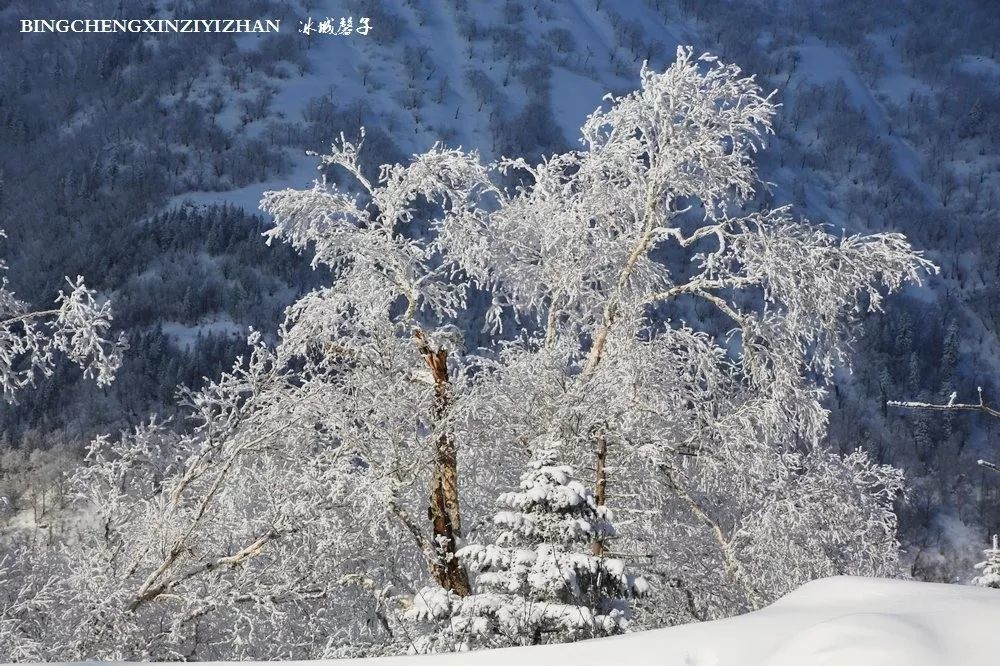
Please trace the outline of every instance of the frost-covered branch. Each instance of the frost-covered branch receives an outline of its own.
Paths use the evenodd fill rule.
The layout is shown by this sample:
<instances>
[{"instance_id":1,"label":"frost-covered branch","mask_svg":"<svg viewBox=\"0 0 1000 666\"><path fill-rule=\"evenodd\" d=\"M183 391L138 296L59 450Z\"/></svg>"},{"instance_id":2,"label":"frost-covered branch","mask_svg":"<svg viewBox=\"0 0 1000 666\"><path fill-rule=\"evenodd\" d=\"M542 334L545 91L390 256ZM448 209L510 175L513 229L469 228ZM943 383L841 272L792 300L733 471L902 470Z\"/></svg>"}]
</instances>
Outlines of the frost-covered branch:
<instances>
[{"instance_id":1,"label":"frost-covered branch","mask_svg":"<svg viewBox=\"0 0 1000 666\"><path fill-rule=\"evenodd\" d=\"M947 403L940 404L915 401L887 401L887 405L907 409L929 410L936 411L968 411L979 412L995 418L1000 418L1000 409L987 405L984 398L982 387L977 387L978 403L957 403L957 391L951 394ZM977 465L1000 473L1000 466L992 462L979 458Z\"/></svg>"},{"instance_id":2,"label":"frost-covered branch","mask_svg":"<svg viewBox=\"0 0 1000 666\"><path fill-rule=\"evenodd\" d=\"M977 387L978 399L978 403L964 403L956 402L957 396L957 391L951 394L947 403L941 404L913 401L887 401L889 406L911 409L931 410L940 411L977 411L996 418L1000 418L1000 409L995 408L986 404L984 399L982 387Z\"/></svg>"},{"instance_id":3,"label":"frost-covered branch","mask_svg":"<svg viewBox=\"0 0 1000 666\"><path fill-rule=\"evenodd\" d=\"M98 302L96 293L86 287L81 276L74 280L66 279L68 289L59 292L53 309L32 311L26 304L17 299L4 278L0 282L0 388L6 401L15 403L17 392L24 387L34 385L38 378L52 375L59 353L63 354L82 369L85 377L94 379L100 387L112 382L127 347L123 334L114 339L110 335L112 316L110 304ZM0 261L0 272L7 266Z\"/></svg>"}]
</instances>

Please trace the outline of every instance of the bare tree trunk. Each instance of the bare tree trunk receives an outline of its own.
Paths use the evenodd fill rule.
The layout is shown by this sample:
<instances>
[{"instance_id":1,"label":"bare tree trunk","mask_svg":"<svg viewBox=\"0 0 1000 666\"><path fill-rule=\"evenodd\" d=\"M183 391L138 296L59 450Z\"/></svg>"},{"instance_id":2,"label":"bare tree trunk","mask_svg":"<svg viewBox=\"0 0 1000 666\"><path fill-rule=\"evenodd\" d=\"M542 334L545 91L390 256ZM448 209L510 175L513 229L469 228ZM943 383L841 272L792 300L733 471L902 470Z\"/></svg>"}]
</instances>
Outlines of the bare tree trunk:
<instances>
[{"instance_id":1,"label":"bare tree trunk","mask_svg":"<svg viewBox=\"0 0 1000 666\"><path fill-rule=\"evenodd\" d=\"M678 481L668 467L664 469L671 487L677 495L681 499L688 505L693 515L711 529L724 560L726 568L736 581L742 587L754 611L758 610L767 604L763 596L753 583L736 554L729 538L722 526L712 518Z\"/></svg>"},{"instance_id":2,"label":"bare tree trunk","mask_svg":"<svg viewBox=\"0 0 1000 666\"><path fill-rule=\"evenodd\" d=\"M606 501L606 488L607 476L606 472L607 440L604 434L598 434L597 439L595 491L595 501L598 506L604 506ZM591 545L593 554L599 557L603 556L605 551L605 545L603 539L596 539Z\"/></svg>"},{"instance_id":3,"label":"bare tree trunk","mask_svg":"<svg viewBox=\"0 0 1000 666\"><path fill-rule=\"evenodd\" d=\"M458 488L457 453L454 437L445 429L438 437L435 443L435 456L428 513L433 529L433 544L435 558L431 565L431 574L442 587L465 597L471 592L468 574L456 556L457 539L461 534L461 521ZM419 350L432 374L435 390L434 418L437 425L444 419L451 400L447 362L448 352L444 349L433 350L420 330L416 329L413 334Z\"/></svg>"},{"instance_id":4,"label":"bare tree trunk","mask_svg":"<svg viewBox=\"0 0 1000 666\"><path fill-rule=\"evenodd\" d=\"M605 305L602 320L595 331L592 345L583 372L585 376L593 373L603 358L604 351L611 328L618 319L621 295L628 283L640 258L648 252L653 243L657 208L655 195L652 190L647 196L643 221L644 231L633 248L620 273L615 294L611 296ZM607 473L606 469L607 441L603 434L598 434L596 445L596 464L595 497L598 505L603 506L606 501L606 490ZM592 552L597 556L603 556L605 548L603 542L596 540L592 543Z\"/></svg>"}]
</instances>

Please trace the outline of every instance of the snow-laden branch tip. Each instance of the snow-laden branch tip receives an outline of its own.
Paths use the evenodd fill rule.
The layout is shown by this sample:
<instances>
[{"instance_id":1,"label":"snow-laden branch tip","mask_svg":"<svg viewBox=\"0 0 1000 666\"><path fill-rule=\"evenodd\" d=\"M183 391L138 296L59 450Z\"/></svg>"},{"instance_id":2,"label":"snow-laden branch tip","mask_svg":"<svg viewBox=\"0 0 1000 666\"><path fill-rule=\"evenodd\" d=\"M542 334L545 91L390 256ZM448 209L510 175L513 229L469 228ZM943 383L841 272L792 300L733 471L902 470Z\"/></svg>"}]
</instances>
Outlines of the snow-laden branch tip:
<instances>
[{"instance_id":1,"label":"snow-laden branch tip","mask_svg":"<svg viewBox=\"0 0 1000 666\"><path fill-rule=\"evenodd\" d=\"M63 354L82 369L85 377L94 379L100 387L112 382L128 346L123 333L116 337L111 335L112 313L110 303L98 301L96 292L87 288L82 277L66 278L68 288L59 292L53 309L35 311L19 300L9 288L6 278L0 279L0 389L6 402L15 402L18 390L35 384L38 378L52 375L59 355ZM0 261L0 271L7 267Z\"/></svg>"},{"instance_id":2,"label":"snow-laden branch tip","mask_svg":"<svg viewBox=\"0 0 1000 666\"><path fill-rule=\"evenodd\" d=\"M982 387L977 387L978 399L978 403L960 403L956 402L957 396L957 392L953 392L949 397L948 402L943 404L914 401L887 401L887 405L907 409L918 409L944 411L978 411L993 417L1000 418L1000 409L987 405L984 398Z\"/></svg>"},{"instance_id":3,"label":"snow-laden branch tip","mask_svg":"<svg viewBox=\"0 0 1000 666\"><path fill-rule=\"evenodd\" d=\"M1000 472L1000 466L992 462L982 459L977 460L977 465L990 469L994 471Z\"/></svg>"}]
</instances>

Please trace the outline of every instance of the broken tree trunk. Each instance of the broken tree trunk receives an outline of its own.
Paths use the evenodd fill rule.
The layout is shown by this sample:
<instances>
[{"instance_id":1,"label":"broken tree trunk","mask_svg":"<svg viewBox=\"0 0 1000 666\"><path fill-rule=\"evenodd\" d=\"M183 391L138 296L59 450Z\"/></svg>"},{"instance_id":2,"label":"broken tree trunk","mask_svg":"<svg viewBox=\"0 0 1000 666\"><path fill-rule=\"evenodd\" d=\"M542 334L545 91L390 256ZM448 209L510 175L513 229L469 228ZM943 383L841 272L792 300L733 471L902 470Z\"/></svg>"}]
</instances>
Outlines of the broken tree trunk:
<instances>
[{"instance_id":1,"label":"broken tree trunk","mask_svg":"<svg viewBox=\"0 0 1000 666\"><path fill-rule=\"evenodd\" d=\"M457 452L454 439L448 429L442 429L435 442L435 454L428 514L433 530L433 546L435 558L431 565L431 573L440 586L462 596L466 596L471 592L468 574L456 556L457 540L461 533L461 522L458 489ZM432 349L422 332L415 328L414 337L418 349L431 373L434 384L434 423L439 426L445 417L451 400L449 375L447 365L448 352L444 349Z\"/></svg>"}]
</instances>

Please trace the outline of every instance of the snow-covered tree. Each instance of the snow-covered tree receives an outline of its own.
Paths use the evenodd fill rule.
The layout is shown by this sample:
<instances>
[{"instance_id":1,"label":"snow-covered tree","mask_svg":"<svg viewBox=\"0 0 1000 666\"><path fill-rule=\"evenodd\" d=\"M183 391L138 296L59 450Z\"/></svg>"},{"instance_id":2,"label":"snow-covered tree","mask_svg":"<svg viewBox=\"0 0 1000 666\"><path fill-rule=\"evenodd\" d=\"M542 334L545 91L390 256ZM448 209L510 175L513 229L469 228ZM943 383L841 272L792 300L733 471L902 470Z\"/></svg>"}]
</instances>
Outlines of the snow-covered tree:
<instances>
[{"instance_id":1,"label":"snow-covered tree","mask_svg":"<svg viewBox=\"0 0 1000 666\"><path fill-rule=\"evenodd\" d=\"M193 428L180 433L155 421L118 439L100 438L73 484L101 526L54 560L55 581L32 616L35 644L62 658L254 658L394 653L414 643L399 609L425 603L416 591L429 587L486 635L529 641L620 630L615 602L638 591L617 562L640 561L652 593L633 602L646 625L728 615L762 605L808 579L836 573L892 574L898 557L892 502L902 484L898 470L874 464L864 453L841 456L824 449L823 383L846 357L853 318L932 267L898 235L839 236L793 217L788 209L754 210L754 152L763 145L776 105L737 69L680 49L677 62L663 73L643 70L641 90L609 101L584 124L582 148L537 163L503 159L492 172L472 153L438 147L368 175L357 158L363 145L341 138L321 164L349 177L352 187L321 179L312 189L267 192L261 205L275 220L268 237L312 254L333 280L289 306L276 345L253 333L247 357L203 389L183 394ZM543 436L560 441L560 461L594 476L584 481L546 457L528 472L531 487L509 496L508 542L462 550L461 536L492 514L498 491L511 487ZM541 489L581 498L568 513L523 503ZM502 594L526 600L521 620L475 604ZM611 509L629 528L610 542L606 525ZM490 559L519 552L533 555L537 579L526 562ZM555 530L528 539L527 517ZM569 624L560 609L577 608L584 624ZM508 190L495 185L503 175L521 184ZM466 566L481 573L473 595ZM572 540L558 530L575 524Z\"/></svg>"},{"instance_id":2,"label":"snow-covered tree","mask_svg":"<svg viewBox=\"0 0 1000 666\"><path fill-rule=\"evenodd\" d=\"M62 596L76 599L56 626L53 651L81 658L96 654L114 656L121 645L133 645L142 658L187 656L209 634L212 644L245 647L216 656L267 656L272 640L304 657L322 656L325 643L393 642L384 589L413 589L411 579L427 576L459 594L469 593L467 573L454 556L462 524L458 498L457 446L447 421L451 403L463 390L461 335L448 321L464 306L466 286L428 240L410 232L416 207L454 216L492 186L476 155L436 147L405 165L388 165L370 182L357 163L359 145L342 139L322 162L353 175L363 195L346 194L331 182L320 181L312 190L267 192L261 206L275 218L268 237L314 253L314 265L327 267L334 278L332 285L310 292L288 308L273 349L258 332L250 335L250 353L220 378L182 396L192 427L183 435L156 421L118 439L102 438L93 443L90 465L75 476L80 502L93 506L104 528L89 538L84 553L67 557ZM306 619L308 612L328 617L322 629ZM165 626L154 638L142 637L144 626Z\"/></svg>"},{"instance_id":3,"label":"snow-covered tree","mask_svg":"<svg viewBox=\"0 0 1000 666\"><path fill-rule=\"evenodd\" d=\"M454 557L462 526L458 486L457 445L446 419L462 382L460 315L465 310L469 284L431 236L421 236L414 220L418 208L431 218L431 226L484 216L481 200L495 191L487 171L476 154L436 146L405 165L383 165L374 184L362 172L357 158L364 137L356 145L342 138L323 159L323 166L338 167L354 178L363 199L322 181L311 191L288 190L266 193L261 208L274 215L275 226L267 235L314 252L314 264L330 267L336 280L333 286L313 292L289 308L278 353L280 362L301 357L330 383L343 386L347 393L339 403L347 409L338 419L339 437L365 450L358 455L382 476L387 508L414 539L436 581L458 594L468 594L468 576ZM409 509L395 495L428 470L429 500ZM432 525L429 535L412 517L426 512ZM373 399L382 415L371 414ZM359 409L352 419L346 414Z\"/></svg>"},{"instance_id":4,"label":"snow-covered tree","mask_svg":"<svg viewBox=\"0 0 1000 666\"><path fill-rule=\"evenodd\" d=\"M67 290L60 290L53 309L34 311L11 292L6 276L0 280L0 390L6 402L15 402L17 391L35 383L40 376L49 376L53 372L59 353L64 354L84 371L85 376L95 378L99 386L110 384L121 362L121 355L126 347L124 337L108 338L112 317L110 303L98 302L96 293L85 286L83 278L78 276L74 281L66 277ZM0 272L7 270L6 264L0 260ZM0 239L6 235L0 229Z\"/></svg>"},{"instance_id":5,"label":"snow-covered tree","mask_svg":"<svg viewBox=\"0 0 1000 666\"><path fill-rule=\"evenodd\" d=\"M572 467L560 462L557 448L541 448L534 455L520 481L520 490L502 494L497 501L504 508L493 516L493 523L500 531L493 543L468 545L458 550L457 557L476 573L475 592L464 598L441 588L425 588L416 594L409 614L414 620L441 623L442 633L428 643L445 643L447 648L491 647L559 642L623 633L631 616L627 599L646 595L649 587L644 579L627 573L622 560L593 554L591 544L612 538L615 534L610 509L597 504L593 493L575 476ZM417 643L417 651L432 647Z\"/></svg>"},{"instance_id":6,"label":"snow-covered tree","mask_svg":"<svg viewBox=\"0 0 1000 666\"><path fill-rule=\"evenodd\" d=\"M1000 589L1000 542L997 535L994 535L992 541L992 547L985 550L986 560L976 565L976 568L982 572L973 580L973 584L985 587Z\"/></svg>"},{"instance_id":7,"label":"snow-covered tree","mask_svg":"<svg viewBox=\"0 0 1000 666\"><path fill-rule=\"evenodd\" d=\"M664 73L643 70L641 90L609 101L584 123L581 149L529 164L522 160L501 160L500 170L523 180L490 216L441 227L441 246L493 294L493 322L501 326L505 309L538 321L538 334L504 350L502 366L480 383L468 414L469 430L498 448L512 432L525 439L542 430L558 431L571 449L573 463L595 469L594 491L600 502L620 506L639 498L638 519L654 514L636 548L663 554L663 577L697 591L711 615L759 606L819 571L892 571L897 553L891 496L899 489L898 475L858 455L848 460L821 450L828 416L820 401L835 366L847 362L853 322L859 312L880 310L884 291L895 291L933 268L897 234L838 235L793 217L789 208L755 211L751 199L758 182L752 158L769 132L775 104L737 68L680 48L676 62ZM754 574L781 560L781 541L766 542L755 516L771 515L781 505L796 506L823 473L841 479L839 499L857 509L834 515L812 502L810 537L790 522L778 534L803 541L836 533L859 540L878 533L880 546L830 558L838 538L819 548L802 548L791 577L767 576L770 586ZM695 573L704 566L677 565L677 552L693 561L716 561L706 577ZM788 522L804 516L783 512Z\"/></svg>"},{"instance_id":8,"label":"snow-covered tree","mask_svg":"<svg viewBox=\"0 0 1000 666\"><path fill-rule=\"evenodd\" d=\"M6 402L15 403L18 391L53 373L60 353L64 354L82 369L86 377L95 379L98 385L106 385L113 381L127 345L123 336L113 340L108 337L112 319L110 304L98 302L96 293L85 286L82 276L70 281L67 277L68 290L59 292L52 310L34 310L17 298L4 277L0 281L0 389ZM43 660L52 653L43 640L51 626L45 619L56 591L54 571L48 566L48 556L18 542L16 535L0 533L5 542L5 552L0 557L0 652L17 661ZM41 512L34 506L36 523L44 513L45 496L49 489L43 486L40 490L42 503ZM0 260L0 272L7 270L6 263ZM0 497L0 502L8 502L8 497ZM0 229L0 239L6 235Z\"/></svg>"}]
</instances>

